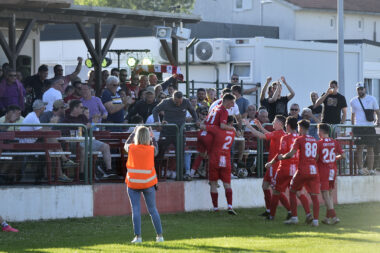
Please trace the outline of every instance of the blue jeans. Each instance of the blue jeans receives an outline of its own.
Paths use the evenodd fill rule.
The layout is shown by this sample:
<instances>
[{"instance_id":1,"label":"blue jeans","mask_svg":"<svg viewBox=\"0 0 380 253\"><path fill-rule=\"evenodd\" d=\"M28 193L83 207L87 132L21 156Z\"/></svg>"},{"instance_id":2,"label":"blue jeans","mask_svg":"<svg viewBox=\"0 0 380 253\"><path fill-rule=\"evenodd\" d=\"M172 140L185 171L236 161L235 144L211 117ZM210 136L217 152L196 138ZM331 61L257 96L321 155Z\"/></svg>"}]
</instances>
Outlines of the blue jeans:
<instances>
[{"instance_id":1,"label":"blue jeans","mask_svg":"<svg viewBox=\"0 0 380 253\"><path fill-rule=\"evenodd\" d=\"M143 193L146 205L154 226L157 234L162 234L162 228L161 223L160 216L156 207L156 203L155 196L156 194L154 186L149 188L139 190L135 189L127 188L128 193L132 209L132 218L134 230L135 235L141 236L141 210L140 199L141 193Z\"/></svg>"}]
</instances>

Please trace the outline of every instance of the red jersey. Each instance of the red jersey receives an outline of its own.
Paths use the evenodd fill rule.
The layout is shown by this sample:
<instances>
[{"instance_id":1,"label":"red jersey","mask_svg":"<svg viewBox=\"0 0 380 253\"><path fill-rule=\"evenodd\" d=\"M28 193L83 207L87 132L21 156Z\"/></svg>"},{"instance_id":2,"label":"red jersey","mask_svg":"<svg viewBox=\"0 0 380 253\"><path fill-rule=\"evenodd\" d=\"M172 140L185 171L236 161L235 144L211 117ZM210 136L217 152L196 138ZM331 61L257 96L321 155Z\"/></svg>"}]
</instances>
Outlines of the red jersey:
<instances>
[{"instance_id":1,"label":"red jersey","mask_svg":"<svg viewBox=\"0 0 380 253\"><path fill-rule=\"evenodd\" d=\"M235 132L233 131L223 130L216 126L208 125L206 131L214 136L212 145L211 152L209 156L210 163L219 168L230 168L231 164L230 159L231 149L235 136Z\"/></svg>"},{"instance_id":2,"label":"red jersey","mask_svg":"<svg viewBox=\"0 0 380 253\"><path fill-rule=\"evenodd\" d=\"M208 115L205 121L205 124L208 125L214 125L220 127L221 124L227 124L228 115L228 111L226 109L223 105L218 105L213 108L213 109Z\"/></svg>"},{"instance_id":3,"label":"red jersey","mask_svg":"<svg viewBox=\"0 0 380 253\"><path fill-rule=\"evenodd\" d=\"M336 155L338 154L342 154L343 152L339 143L339 142L331 138L323 138L317 142L318 146L318 152L319 156L318 161L318 167L320 174L322 170L336 169Z\"/></svg>"},{"instance_id":4,"label":"red jersey","mask_svg":"<svg viewBox=\"0 0 380 253\"><path fill-rule=\"evenodd\" d=\"M289 152L293 147L295 140L299 137L298 133L289 133L282 137L281 136L280 145L280 149L279 154L285 154ZM296 170L296 166L292 166L295 167L291 169L294 171L290 171L290 166L293 165L298 165L299 160L298 153L298 151L292 158L283 160L280 161L279 169L283 170L287 170L286 174L290 175L294 175L294 174Z\"/></svg>"},{"instance_id":5,"label":"red jersey","mask_svg":"<svg viewBox=\"0 0 380 253\"><path fill-rule=\"evenodd\" d=\"M266 137L267 138L265 139L270 141L270 146L269 150L268 161L271 161L278 153L280 149L280 143L281 137L285 135L285 132L282 130L276 130L265 134Z\"/></svg>"},{"instance_id":6,"label":"red jersey","mask_svg":"<svg viewBox=\"0 0 380 253\"><path fill-rule=\"evenodd\" d=\"M315 138L309 135L304 135L299 137L294 141L293 148L298 150L299 162L297 171L301 174L308 175L317 175L318 173L316 159L318 152L318 147L317 142Z\"/></svg>"}]
</instances>

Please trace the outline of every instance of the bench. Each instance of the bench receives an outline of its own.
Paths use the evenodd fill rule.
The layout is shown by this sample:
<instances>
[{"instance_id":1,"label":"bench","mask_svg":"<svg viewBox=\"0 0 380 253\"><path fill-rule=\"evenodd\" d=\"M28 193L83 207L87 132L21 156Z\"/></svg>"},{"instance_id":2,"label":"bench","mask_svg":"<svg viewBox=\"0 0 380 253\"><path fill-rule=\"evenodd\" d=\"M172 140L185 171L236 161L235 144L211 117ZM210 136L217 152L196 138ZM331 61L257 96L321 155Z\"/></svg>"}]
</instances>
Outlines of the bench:
<instances>
[{"instance_id":1,"label":"bench","mask_svg":"<svg viewBox=\"0 0 380 253\"><path fill-rule=\"evenodd\" d=\"M55 139L61 137L61 131L9 131L7 132L0 132L0 159L5 160L11 160L15 157L27 157L44 156L46 160L48 184L52 183L51 177L52 173L52 158L57 158L56 160L55 183L58 179L58 164L62 155L70 155L72 152L56 151L62 149L61 145L58 141L53 143L47 140L50 139ZM22 142L23 139L37 139L37 142Z\"/></svg>"}]
</instances>

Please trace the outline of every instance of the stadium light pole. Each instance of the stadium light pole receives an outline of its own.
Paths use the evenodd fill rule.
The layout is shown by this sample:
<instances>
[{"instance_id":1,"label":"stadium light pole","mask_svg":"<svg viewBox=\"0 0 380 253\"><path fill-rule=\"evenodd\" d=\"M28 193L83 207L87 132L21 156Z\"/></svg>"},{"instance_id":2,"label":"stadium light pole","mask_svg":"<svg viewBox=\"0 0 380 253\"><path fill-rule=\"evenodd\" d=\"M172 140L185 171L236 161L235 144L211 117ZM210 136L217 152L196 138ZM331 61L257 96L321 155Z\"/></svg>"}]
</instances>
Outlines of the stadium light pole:
<instances>
[{"instance_id":1,"label":"stadium light pole","mask_svg":"<svg viewBox=\"0 0 380 253\"><path fill-rule=\"evenodd\" d=\"M189 93L189 52L188 52L190 48L191 48L200 41L199 40L198 38L193 38L193 39L186 47L186 79L186 94L189 98L190 91Z\"/></svg>"},{"instance_id":2,"label":"stadium light pole","mask_svg":"<svg viewBox=\"0 0 380 253\"><path fill-rule=\"evenodd\" d=\"M344 94L345 89L344 70L344 0L337 0L338 30L337 34L338 40L337 38L338 49L337 47L338 55L338 85L339 83L341 93Z\"/></svg>"}]
</instances>

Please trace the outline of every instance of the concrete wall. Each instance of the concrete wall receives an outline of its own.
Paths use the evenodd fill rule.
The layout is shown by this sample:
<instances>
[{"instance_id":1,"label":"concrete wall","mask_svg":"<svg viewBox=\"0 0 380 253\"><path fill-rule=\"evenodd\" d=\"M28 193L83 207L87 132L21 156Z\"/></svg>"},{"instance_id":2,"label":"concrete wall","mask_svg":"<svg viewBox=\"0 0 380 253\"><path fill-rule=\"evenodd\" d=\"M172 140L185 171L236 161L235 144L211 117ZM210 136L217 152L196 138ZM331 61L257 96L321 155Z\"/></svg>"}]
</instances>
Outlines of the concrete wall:
<instances>
[{"instance_id":1,"label":"concrete wall","mask_svg":"<svg viewBox=\"0 0 380 253\"><path fill-rule=\"evenodd\" d=\"M357 203L363 202L380 201L380 176L355 177L351 177L353 176L347 177L343 176L338 178L337 183L337 198L338 204Z\"/></svg>"},{"instance_id":2,"label":"concrete wall","mask_svg":"<svg viewBox=\"0 0 380 253\"><path fill-rule=\"evenodd\" d=\"M0 188L0 213L3 218L7 220L16 221L47 219L72 218L76 218L89 217L93 216L93 195L92 186L46 186L42 187L20 187Z\"/></svg>"}]
</instances>

